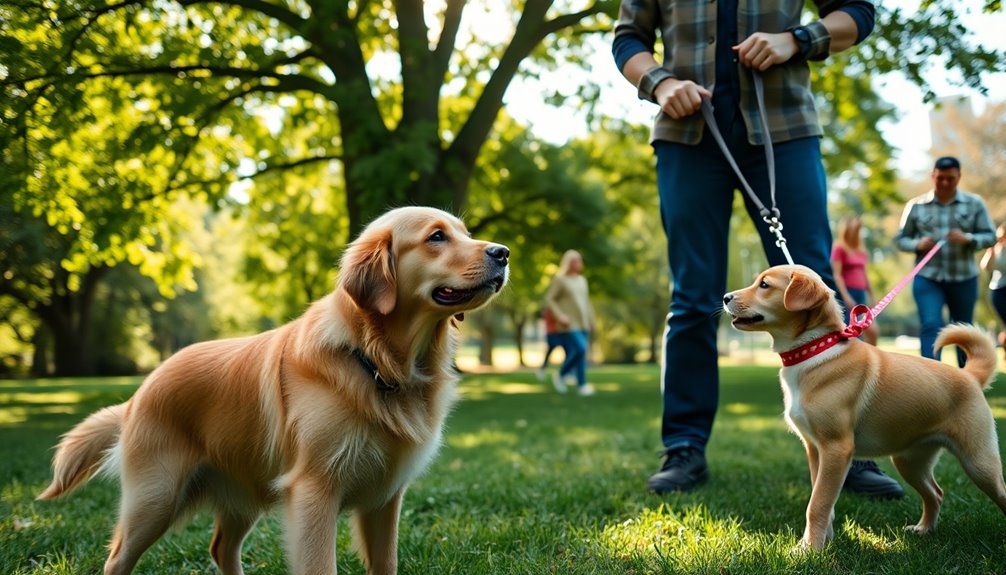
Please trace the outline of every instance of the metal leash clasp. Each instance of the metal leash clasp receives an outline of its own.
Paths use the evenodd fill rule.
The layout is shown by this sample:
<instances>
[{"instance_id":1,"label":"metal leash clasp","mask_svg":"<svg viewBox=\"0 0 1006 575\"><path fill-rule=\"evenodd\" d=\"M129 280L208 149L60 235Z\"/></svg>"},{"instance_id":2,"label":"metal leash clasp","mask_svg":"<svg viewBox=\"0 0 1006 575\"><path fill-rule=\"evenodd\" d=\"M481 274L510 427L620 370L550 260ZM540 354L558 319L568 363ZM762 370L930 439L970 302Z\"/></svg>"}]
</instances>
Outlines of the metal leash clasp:
<instances>
[{"instance_id":1,"label":"metal leash clasp","mask_svg":"<svg viewBox=\"0 0 1006 575\"><path fill-rule=\"evenodd\" d=\"M776 237L775 245L780 248L784 255L788 264L793 265L794 263L787 246L787 241L782 233L783 225L779 219L779 212L777 208L773 208L771 212L764 208L761 213L763 221L767 224L769 229Z\"/></svg>"}]
</instances>

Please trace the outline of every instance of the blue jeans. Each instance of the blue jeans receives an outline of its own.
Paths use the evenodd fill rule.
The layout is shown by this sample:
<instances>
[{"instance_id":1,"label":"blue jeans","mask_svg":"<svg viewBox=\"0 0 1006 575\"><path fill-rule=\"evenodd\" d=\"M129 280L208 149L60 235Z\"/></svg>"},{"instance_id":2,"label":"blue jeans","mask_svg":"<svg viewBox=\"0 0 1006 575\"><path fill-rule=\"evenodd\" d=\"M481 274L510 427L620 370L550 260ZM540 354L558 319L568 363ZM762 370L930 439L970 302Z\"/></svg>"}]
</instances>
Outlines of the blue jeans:
<instances>
[{"instance_id":1,"label":"blue jeans","mask_svg":"<svg viewBox=\"0 0 1006 575\"><path fill-rule=\"evenodd\" d=\"M949 312L950 322L972 323L974 310L978 295L978 282L976 277L961 281L948 282L932 280L918 275L913 279L913 295L917 305L920 325L921 356L939 360L941 355L932 348L939 332L946 324L943 313L944 305ZM958 349L958 364L963 367L966 357L962 350Z\"/></svg>"},{"instance_id":2,"label":"blue jeans","mask_svg":"<svg viewBox=\"0 0 1006 575\"><path fill-rule=\"evenodd\" d=\"M557 332L560 344L563 348L565 355L564 361L559 371L559 376L563 377L571 373L575 375L578 387L586 384L586 371L588 340L588 335L586 331Z\"/></svg>"},{"instance_id":3,"label":"blue jeans","mask_svg":"<svg viewBox=\"0 0 1006 575\"><path fill-rule=\"evenodd\" d=\"M546 352L545 352L542 364L541 369L547 368L549 363L549 359L554 349L555 349L561 345L561 338L557 333L554 332L546 334Z\"/></svg>"},{"instance_id":4,"label":"blue jeans","mask_svg":"<svg viewBox=\"0 0 1006 575\"><path fill-rule=\"evenodd\" d=\"M673 291L664 336L664 358L661 371L663 405L662 440L666 449L688 445L704 450L709 439L719 399L718 355L716 336L727 278L728 237L735 191L743 188L707 129L697 146L660 141L654 143L657 160L657 179L662 221L666 236ZM776 199L793 261L816 270L834 290L830 259L832 240L826 205L826 182L818 138L811 136L774 145L777 179ZM764 147L748 145L743 121L731 122L723 134L745 177L767 207L771 207ZM785 258L748 196L742 191L747 212L755 221L770 265L785 264Z\"/></svg>"},{"instance_id":5,"label":"blue jeans","mask_svg":"<svg viewBox=\"0 0 1006 575\"><path fill-rule=\"evenodd\" d=\"M865 289L850 288L846 288L853 300L858 305L869 305L868 294ZM843 314L844 320L847 325L849 324L849 317L851 310L847 308L842 301Z\"/></svg>"},{"instance_id":6,"label":"blue jeans","mask_svg":"<svg viewBox=\"0 0 1006 575\"><path fill-rule=\"evenodd\" d=\"M990 290L990 296L991 302L999 317L1000 321L1006 324L1006 288L995 289Z\"/></svg>"}]
</instances>

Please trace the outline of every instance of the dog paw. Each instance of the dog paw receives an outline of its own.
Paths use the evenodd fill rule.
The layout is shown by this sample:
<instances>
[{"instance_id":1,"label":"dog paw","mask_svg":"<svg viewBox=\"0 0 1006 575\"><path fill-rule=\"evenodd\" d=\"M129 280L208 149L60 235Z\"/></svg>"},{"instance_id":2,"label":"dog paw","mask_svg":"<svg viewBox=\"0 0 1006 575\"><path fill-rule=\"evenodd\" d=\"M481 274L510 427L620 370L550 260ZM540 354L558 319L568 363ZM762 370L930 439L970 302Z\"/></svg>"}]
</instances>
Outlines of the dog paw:
<instances>
[{"instance_id":1,"label":"dog paw","mask_svg":"<svg viewBox=\"0 0 1006 575\"><path fill-rule=\"evenodd\" d=\"M909 532L918 535L923 535L928 533L932 531L932 527L921 524L917 524L915 525L911 525L904 528L906 532Z\"/></svg>"},{"instance_id":2,"label":"dog paw","mask_svg":"<svg viewBox=\"0 0 1006 575\"><path fill-rule=\"evenodd\" d=\"M818 544L813 543L804 538L794 547L790 551L790 555L798 556L810 554L823 549L826 543L822 542Z\"/></svg>"}]
</instances>

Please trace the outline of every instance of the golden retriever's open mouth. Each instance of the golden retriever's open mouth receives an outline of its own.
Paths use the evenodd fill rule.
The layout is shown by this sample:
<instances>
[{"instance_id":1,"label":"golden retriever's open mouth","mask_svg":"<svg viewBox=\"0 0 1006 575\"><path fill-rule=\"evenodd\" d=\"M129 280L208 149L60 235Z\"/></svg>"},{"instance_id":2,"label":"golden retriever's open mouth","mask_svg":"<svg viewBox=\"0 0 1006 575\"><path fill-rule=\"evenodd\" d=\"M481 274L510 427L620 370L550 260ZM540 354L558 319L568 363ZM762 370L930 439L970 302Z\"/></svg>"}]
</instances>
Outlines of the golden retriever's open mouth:
<instances>
[{"instance_id":1,"label":"golden retriever's open mouth","mask_svg":"<svg viewBox=\"0 0 1006 575\"><path fill-rule=\"evenodd\" d=\"M471 301L480 296L487 296L500 291L505 283L505 276L501 274L478 286L471 288L465 288L439 287L434 290L433 294L433 298L436 303L445 306L455 306L462 305Z\"/></svg>"},{"instance_id":2,"label":"golden retriever's open mouth","mask_svg":"<svg viewBox=\"0 0 1006 575\"><path fill-rule=\"evenodd\" d=\"M749 316L733 316L731 321L732 325L737 326L741 326L757 324L765 319L763 315L757 314Z\"/></svg>"}]
</instances>

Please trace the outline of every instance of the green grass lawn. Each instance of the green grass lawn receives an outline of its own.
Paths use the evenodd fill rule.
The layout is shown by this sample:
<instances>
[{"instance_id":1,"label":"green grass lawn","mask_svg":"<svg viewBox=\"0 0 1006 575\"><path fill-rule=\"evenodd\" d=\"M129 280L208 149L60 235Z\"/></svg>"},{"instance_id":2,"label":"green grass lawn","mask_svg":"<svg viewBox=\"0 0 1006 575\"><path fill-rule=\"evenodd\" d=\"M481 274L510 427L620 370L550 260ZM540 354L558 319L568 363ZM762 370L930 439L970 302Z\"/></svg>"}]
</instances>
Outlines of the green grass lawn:
<instances>
[{"instance_id":1,"label":"green grass lawn","mask_svg":"<svg viewBox=\"0 0 1006 575\"><path fill-rule=\"evenodd\" d=\"M399 549L401 574L641 574L645 573L724 574L808 573L819 574L1006 574L1006 520L995 506L968 481L951 455L943 456L936 474L947 495L937 532L919 538L901 530L918 519L921 503L914 491L901 501L881 502L844 494L836 508L836 539L823 553L791 554L802 530L809 489L805 459L798 439L787 432L781 417L781 399L775 367L724 367L721 407L708 456L712 473L709 483L693 493L659 497L645 492L645 479L658 467L660 389L655 366L597 367L590 374L599 394L593 397L557 396L529 373L465 375L462 401L448 421L445 447L427 474L414 483L405 498ZM98 480L57 502L35 502L33 498L48 482L51 450L59 435L96 408L128 398L138 379L0 381L0 574L99 574L117 507L117 485ZM142 559L136 573L161 574L215 573L208 552L211 517L200 513L193 522L162 538ZM259 524L245 545L245 566L249 574L285 574L280 514L275 511ZM338 545L340 574L364 572L349 548L349 528L341 522ZM999 419L1006 417L1006 392L992 390L988 396Z\"/></svg>"}]
</instances>

